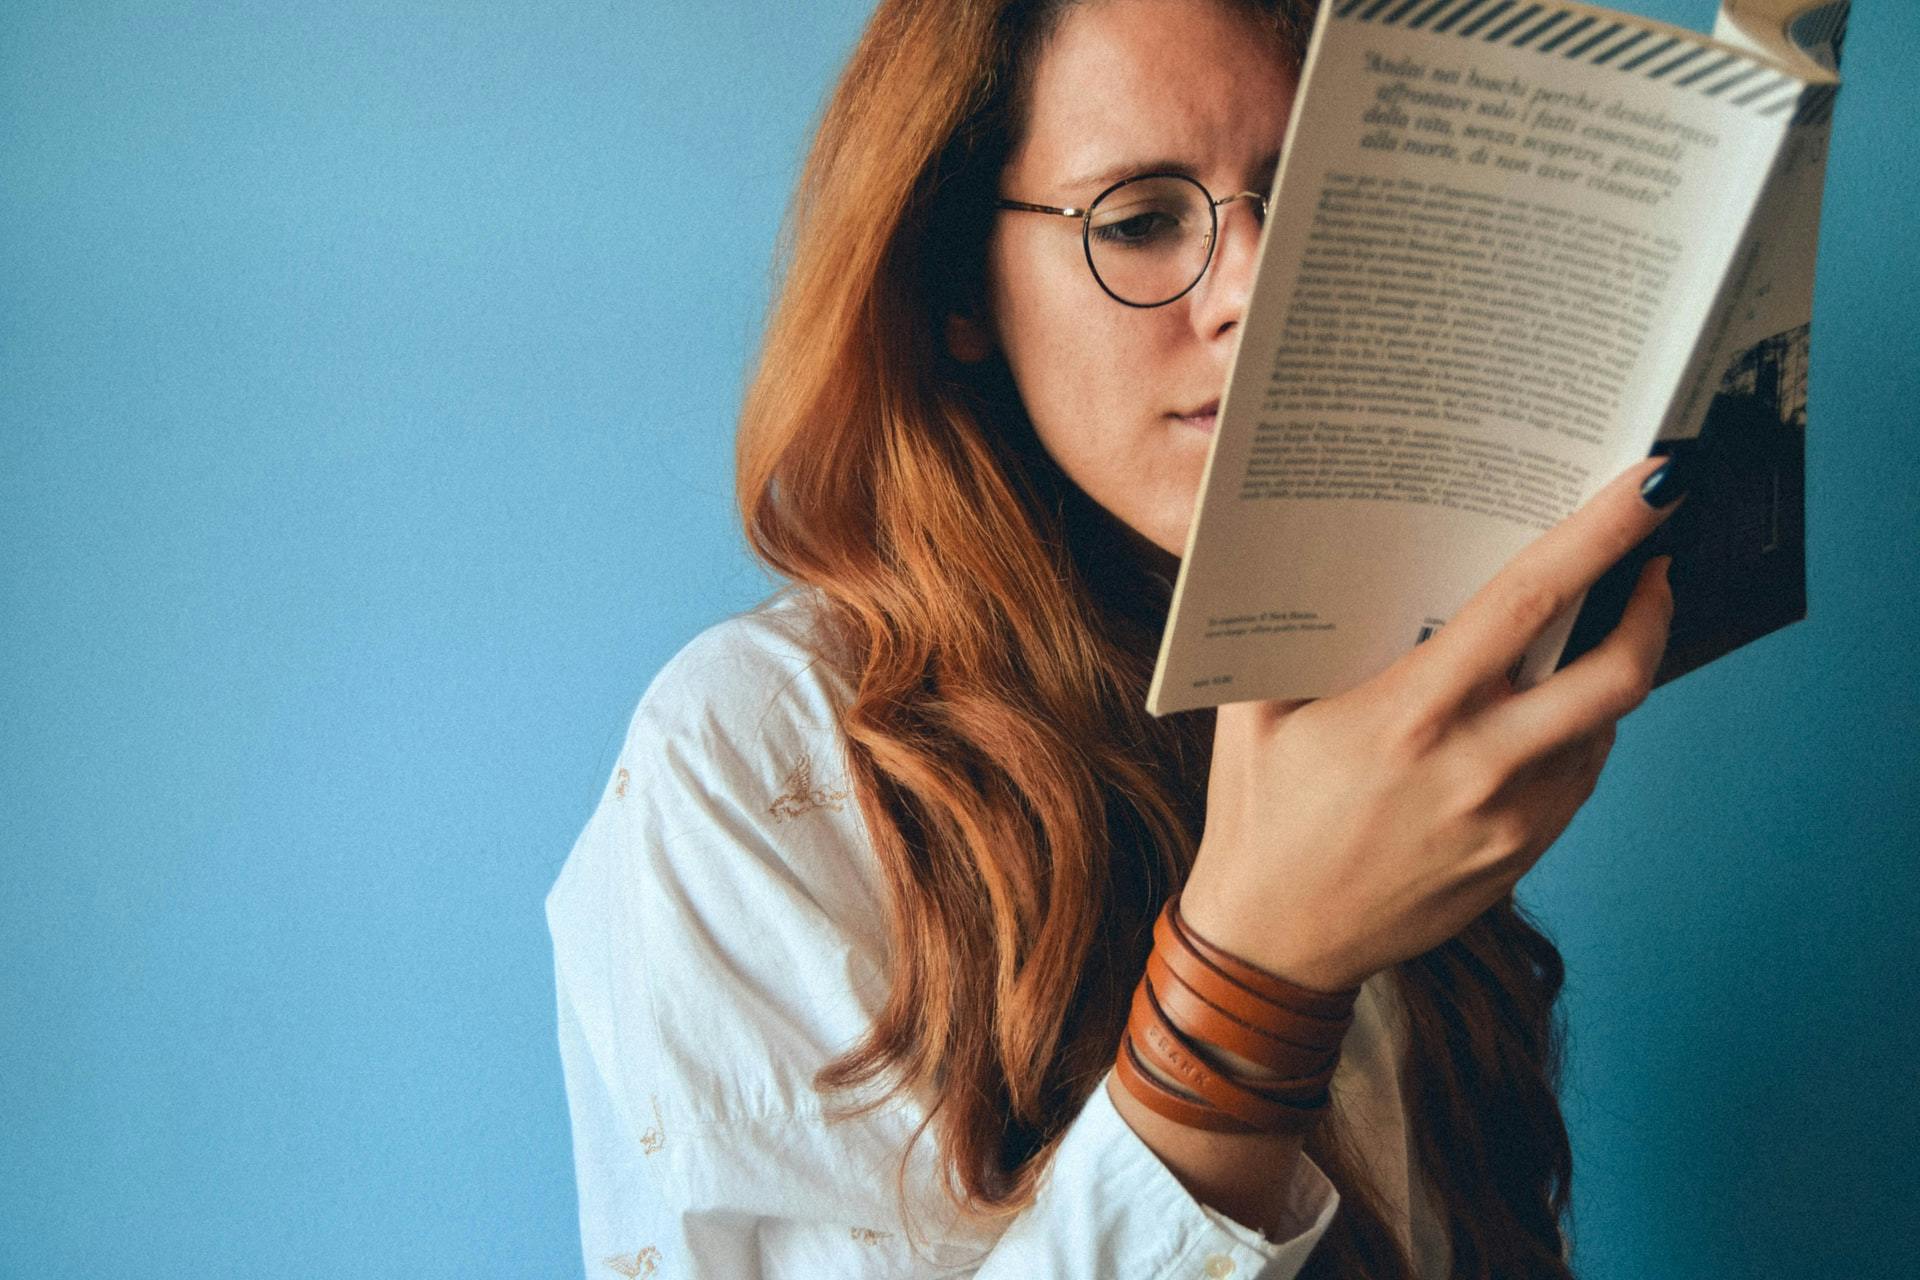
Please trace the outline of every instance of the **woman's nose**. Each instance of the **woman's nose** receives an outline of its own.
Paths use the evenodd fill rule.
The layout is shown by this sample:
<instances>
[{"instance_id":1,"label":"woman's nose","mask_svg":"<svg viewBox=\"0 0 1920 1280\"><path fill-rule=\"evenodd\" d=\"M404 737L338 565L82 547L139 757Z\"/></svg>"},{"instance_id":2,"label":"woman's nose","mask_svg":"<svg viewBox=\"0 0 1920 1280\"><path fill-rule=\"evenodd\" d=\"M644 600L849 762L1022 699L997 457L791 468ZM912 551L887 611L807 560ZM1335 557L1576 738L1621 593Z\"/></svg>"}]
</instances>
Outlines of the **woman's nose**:
<instances>
[{"instance_id":1,"label":"woman's nose","mask_svg":"<svg viewBox=\"0 0 1920 1280\"><path fill-rule=\"evenodd\" d=\"M1260 236L1265 221L1266 199L1257 192L1240 192L1217 201L1217 232L1200 300L1196 304L1195 319L1202 336L1210 338L1230 331L1243 317L1252 286Z\"/></svg>"}]
</instances>

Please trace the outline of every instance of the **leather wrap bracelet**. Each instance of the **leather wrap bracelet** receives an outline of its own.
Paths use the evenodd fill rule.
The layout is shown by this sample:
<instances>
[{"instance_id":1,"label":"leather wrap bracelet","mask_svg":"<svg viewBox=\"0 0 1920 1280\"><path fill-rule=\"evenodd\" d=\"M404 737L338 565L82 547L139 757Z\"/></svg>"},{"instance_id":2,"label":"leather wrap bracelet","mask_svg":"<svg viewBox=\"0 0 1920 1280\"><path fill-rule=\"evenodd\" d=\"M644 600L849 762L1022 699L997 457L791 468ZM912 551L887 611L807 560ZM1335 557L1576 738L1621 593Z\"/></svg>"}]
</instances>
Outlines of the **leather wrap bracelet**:
<instances>
[{"instance_id":1,"label":"leather wrap bracelet","mask_svg":"<svg viewBox=\"0 0 1920 1280\"><path fill-rule=\"evenodd\" d=\"M1359 989L1324 993L1297 986L1201 939L1179 915L1179 893L1167 901L1154 925L1154 946L1136 990L1114 1067L1121 1085L1149 1109L1180 1124L1213 1132L1302 1134L1315 1125L1331 1101L1328 1091ZM1272 1076L1240 1076L1223 1067L1207 1049L1224 1050L1252 1062ZM1154 1077L1157 1070L1178 1086Z\"/></svg>"}]
</instances>

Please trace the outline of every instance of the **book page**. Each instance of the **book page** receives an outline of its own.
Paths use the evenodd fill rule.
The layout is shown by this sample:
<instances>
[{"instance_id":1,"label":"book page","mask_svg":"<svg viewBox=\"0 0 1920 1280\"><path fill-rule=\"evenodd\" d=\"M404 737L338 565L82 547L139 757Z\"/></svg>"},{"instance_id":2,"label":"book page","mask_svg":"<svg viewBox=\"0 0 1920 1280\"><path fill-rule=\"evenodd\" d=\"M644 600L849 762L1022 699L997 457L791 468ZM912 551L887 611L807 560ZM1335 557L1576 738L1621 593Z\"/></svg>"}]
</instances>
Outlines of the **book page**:
<instances>
[{"instance_id":1,"label":"book page","mask_svg":"<svg viewBox=\"0 0 1920 1280\"><path fill-rule=\"evenodd\" d=\"M1643 544L1605 574L1588 593L1557 662L1564 666L1600 643L1616 624L1646 559L1669 554L1676 605L1656 687L1807 616L1805 454L1816 246L1836 85L1810 90L1797 111L1729 273L1721 307L1710 323L1658 450L1688 457L1693 476L1687 503ZM1847 0L1728 0L1714 31L1725 42L1832 72L1837 71L1848 13Z\"/></svg>"},{"instance_id":2,"label":"book page","mask_svg":"<svg viewBox=\"0 0 1920 1280\"><path fill-rule=\"evenodd\" d=\"M1336 0L1321 9L1275 192L1275 202L1148 703L1155 713L1245 699L1319 697L1363 681L1428 636L1519 549L1578 506L1664 434L1686 433L1675 404L1806 82L1776 61L1662 25L1573 4L1437 0ZM1540 646L1559 651L1572 614Z\"/></svg>"},{"instance_id":3,"label":"book page","mask_svg":"<svg viewBox=\"0 0 1920 1280\"><path fill-rule=\"evenodd\" d=\"M1736 259L1744 268L1744 281L1705 377L1719 379L1739 356L1757 343L1803 328L1811 322L1816 250L1832 115L1839 85L1833 83L1811 93L1794 118L1780 158L1761 197L1746 241ZM1730 0L1720 9L1715 28L1716 39L1763 54L1791 49L1831 72L1837 72L1850 9L1849 0Z\"/></svg>"}]
</instances>

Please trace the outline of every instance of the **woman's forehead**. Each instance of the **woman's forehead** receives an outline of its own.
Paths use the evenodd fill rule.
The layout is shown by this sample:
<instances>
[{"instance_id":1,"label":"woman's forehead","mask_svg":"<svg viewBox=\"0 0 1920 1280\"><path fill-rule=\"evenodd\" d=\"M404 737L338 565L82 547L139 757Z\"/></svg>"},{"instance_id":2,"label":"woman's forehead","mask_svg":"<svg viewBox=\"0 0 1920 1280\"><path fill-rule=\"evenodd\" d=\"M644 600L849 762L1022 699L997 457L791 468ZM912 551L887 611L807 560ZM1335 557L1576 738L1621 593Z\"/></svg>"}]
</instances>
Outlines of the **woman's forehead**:
<instances>
[{"instance_id":1,"label":"woman's forehead","mask_svg":"<svg viewBox=\"0 0 1920 1280\"><path fill-rule=\"evenodd\" d=\"M1289 60L1277 39L1252 16L1212 0L1099 0L1070 8L1040 53L1030 75L1020 147L1010 159L1009 171L1046 182L1056 197L1090 196L1133 167L1157 161L1181 160L1183 168L1255 168L1276 153L1285 129L1295 82Z\"/></svg>"}]
</instances>

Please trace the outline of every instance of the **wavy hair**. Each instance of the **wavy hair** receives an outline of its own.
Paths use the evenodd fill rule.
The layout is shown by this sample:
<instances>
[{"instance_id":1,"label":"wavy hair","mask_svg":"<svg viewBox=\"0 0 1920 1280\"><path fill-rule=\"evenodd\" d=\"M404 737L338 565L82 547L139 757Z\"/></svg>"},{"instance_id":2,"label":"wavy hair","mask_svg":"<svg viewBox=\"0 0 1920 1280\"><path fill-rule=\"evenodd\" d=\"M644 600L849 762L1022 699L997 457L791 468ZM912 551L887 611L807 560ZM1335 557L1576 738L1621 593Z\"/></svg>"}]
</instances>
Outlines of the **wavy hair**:
<instances>
[{"instance_id":1,"label":"wavy hair","mask_svg":"<svg viewBox=\"0 0 1920 1280\"><path fill-rule=\"evenodd\" d=\"M970 1219L992 1223L1026 1208L1064 1131L1112 1063L1160 907L1192 866L1202 826L1214 713L1147 714L1144 701L1171 585L1129 550L1127 531L1076 488L1040 446L1002 359L957 364L942 342L944 317L982 308L985 246L999 170L1019 137L1029 71L1071 0L881 0L824 110L782 235L782 281L743 406L736 457L739 507L751 549L779 575L817 591L823 653L843 668L852 696L840 713L853 783L882 867L888 910L890 991L869 1034L815 1076L823 1095L882 1080L884 1093L843 1113L862 1113L905 1090L923 1098L939 1144L946 1192ZM1567 1215L1572 1160L1557 1097L1563 1031L1554 1013L1563 972L1559 953L1509 896L1448 943L1394 970L1412 1033L1404 1069L1419 1168L1436 1192L1458 1277L1568 1277L1559 1225ZM1305 1148L1343 1194L1341 1206L1305 1275L1388 1280L1413 1274L1335 1107ZM1278 54L1300 64L1313 0L1233 1L1271 31Z\"/></svg>"}]
</instances>

